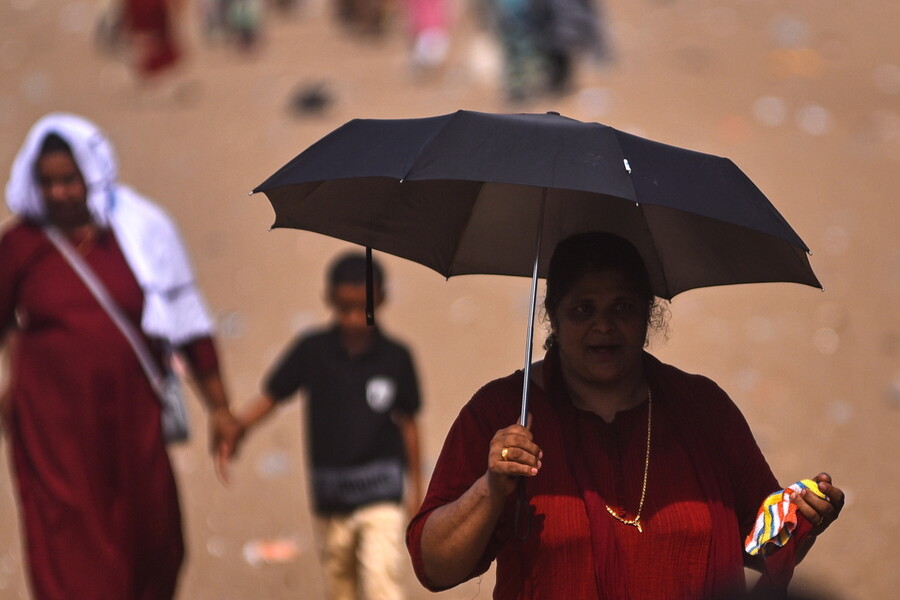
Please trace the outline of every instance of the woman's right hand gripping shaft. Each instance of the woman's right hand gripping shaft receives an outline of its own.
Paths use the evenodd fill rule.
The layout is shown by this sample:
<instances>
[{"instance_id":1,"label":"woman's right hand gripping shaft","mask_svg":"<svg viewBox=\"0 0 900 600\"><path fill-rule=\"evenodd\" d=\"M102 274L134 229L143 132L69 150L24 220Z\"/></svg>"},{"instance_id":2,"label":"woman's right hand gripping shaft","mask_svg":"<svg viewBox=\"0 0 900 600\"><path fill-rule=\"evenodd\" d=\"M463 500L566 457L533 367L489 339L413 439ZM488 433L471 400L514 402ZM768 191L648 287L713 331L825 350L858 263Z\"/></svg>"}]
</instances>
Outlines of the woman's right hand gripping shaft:
<instances>
[{"instance_id":1,"label":"woman's right hand gripping shaft","mask_svg":"<svg viewBox=\"0 0 900 600\"><path fill-rule=\"evenodd\" d=\"M452 587L469 577L488 545L509 496L516 488L519 477L534 477L541 468L542 451L533 441L530 429L517 424L497 431L489 445L486 472L456 500L435 509L425 523L421 537L422 555L426 577L434 587Z\"/></svg>"},{"instance_id":2,"label":"woman's right hand gripping shaft","mask_svg":"<svg viewBox=\"0 0 900 600\"><path fill-rule=\"evenodd\" d=\"M488 459L488 469L487 474L488 484L495 493L505 496L511 493L516 488L518 476L531 477L537 475L541 467L542 451L534 442L530 428L531 418L529 414L528 423L529 427L524 427L518 424L513 425L496 432L490 444Z\"/></svg>"}]
</instances>

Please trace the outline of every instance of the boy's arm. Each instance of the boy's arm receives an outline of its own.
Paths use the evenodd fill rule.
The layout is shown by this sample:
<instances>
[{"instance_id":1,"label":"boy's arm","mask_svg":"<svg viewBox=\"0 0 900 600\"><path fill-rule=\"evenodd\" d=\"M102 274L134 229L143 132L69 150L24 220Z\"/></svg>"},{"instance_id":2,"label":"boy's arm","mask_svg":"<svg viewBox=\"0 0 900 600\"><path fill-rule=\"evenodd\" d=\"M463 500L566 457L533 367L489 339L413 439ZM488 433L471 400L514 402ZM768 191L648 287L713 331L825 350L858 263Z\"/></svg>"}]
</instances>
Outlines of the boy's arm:
<instances>
[{"instance_id":1,"label":"boy's arm","mask_svg":"<svg viewBox=\"0 0 900 600\"><path fill-rule=\"evenodd\" d=\"M276 404L276 400L268 394L260 394L246 407L237 416L239 422L245 431L249 430L253 426L265 419L273 410Z\"/></svg>"},{"instance_id":2,"label":"boy's arm","mask_svg":"<svg viewBox=\"0 0 900 600\"><path fill-rule=\"evenodd\" d=\"M406 503L409 516L415 515L421 504L423 496L419 434L417 422L414 416L401 414L398 418L398 424L400 428L405 448L407 463L407 475L408 487L406 495Z\"/></svg>"}]
</instances>

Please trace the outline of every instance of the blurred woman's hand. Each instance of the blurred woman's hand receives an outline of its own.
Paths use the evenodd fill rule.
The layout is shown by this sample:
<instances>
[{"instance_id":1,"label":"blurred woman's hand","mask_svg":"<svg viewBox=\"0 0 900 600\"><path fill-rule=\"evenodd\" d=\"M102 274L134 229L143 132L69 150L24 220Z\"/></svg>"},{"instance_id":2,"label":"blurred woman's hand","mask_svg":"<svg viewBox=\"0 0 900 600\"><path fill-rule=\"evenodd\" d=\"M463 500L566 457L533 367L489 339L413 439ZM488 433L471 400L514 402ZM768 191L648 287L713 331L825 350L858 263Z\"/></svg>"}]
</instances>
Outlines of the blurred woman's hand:
<instances>
[{"instance_id":1,"label":"blurred woman's hand","mask_svg":"<svg viewBox=\"0 0 900 600\"><path fill-rule=\"evenodd\" d=\"M228 484L228 465L237 452L239 443L244 433L244 427L234 416L226 405L213 409L209 414L210 436L210 449L214 457L216 472L223 484Z\"/></svg>"}]
</instances>

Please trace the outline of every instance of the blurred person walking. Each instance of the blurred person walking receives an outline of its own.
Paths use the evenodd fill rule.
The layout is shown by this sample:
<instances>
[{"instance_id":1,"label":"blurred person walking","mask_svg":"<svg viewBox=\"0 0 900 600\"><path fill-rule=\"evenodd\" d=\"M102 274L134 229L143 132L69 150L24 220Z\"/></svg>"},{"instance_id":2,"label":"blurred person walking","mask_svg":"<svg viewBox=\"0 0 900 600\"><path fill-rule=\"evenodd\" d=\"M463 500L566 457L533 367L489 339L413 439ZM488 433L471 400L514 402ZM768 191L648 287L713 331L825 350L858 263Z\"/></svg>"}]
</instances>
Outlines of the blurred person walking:
<instances>
[{"instance_id":1,"label":"blurred person walking","mask_svg":"<svg viewBox=\"0 0 900 600\"><path fill-rule=\"evenodd\" d=\"M599 7L594 0L483 0L486 4L486 13L489 23L497 33L504 58L503 87L507 100L519 103L542 93L561 94L569 92L573 81L575 61L581 53L588 53L599 61L609 60L611 56Z\"/></svg>"},{"instance_id":2,"label":"blurred person walking","mask_svg":"<svg viewBox=\"0 0 900 600\"><path fill-rule=\"evenodd\" d=\"M244 52L250 52L256 49L259 45L263 20L265 11L265 3L261 0L203 0L202 5L204 37L211 43L220 42L227 43Z\"/></svg>"},{"instance_id":3,"label":"blurred person walking","mask_svg":"<svg viewBox=\"0 0 900 600\"><path fill-rule=\"evenodd\" d=\"M611 60L611 52L608 44L605 22L599 0L534 0L537 8L539 39L538 45L542 52L546 77L546 86L550 93L565 93L570 91L573 81L575 61L583 54L588 54L596 61Z\"/></svg>"},{"instance_id":4,"label":"blurred person walking","mask_svg":"<svg viewBox=\"0 0 900 600\"><path fill-rule=\"evenodd\" d=\"M117 181L117 164L110 141L92 122L75 115L56 113L45 116L33 126L14 161L5 199L15 218L0 237L0 340L8 341L12 377L0 396L3 431L9 440L33 598L37 600L170 600L174 594L184 553L178 495L161 422L162 402L138 353L142 351L161 373L167 369L172 350L184 358L208 410L211 448L221 477L234 450L240 428L230 411L212 335L212 324L175 225L160 208Z\"/></svg>"},{"instance_id":5,"label":"blurred person walking","mask_svg":"<svg viewBox=\"0 0 900 600\"><path fill-rule=\"evenodd\" d=\"M415 74L426 74L438 68L444 61L448 52L450 43L448 28L449 15L446 0L407 0L406 6L409 37L411 46L410 53L411 68Z\"/></svg>"},{"instance_id":6,"label":"blurred person walking","mask_svg":"<svg viewBox=\"0 0 900 600\"><path fill-rule=\"evenodd\" d=\"M248 430L257 424L279 404L303 389L308 397L308 416L305 426L312 475L311 484L316 520L316 533L325 579L327 597L333 600L395 600L403 597L400 575L404 552L403 534L408 517L417 510L422 497L417 416L420 406L419 385L411 354L405 345L387 336L380 328L367 325L367 265L365 256L353 252L336 258L327 275L326 297L334 322L325 328L299 337L281 358L264 383L264 391L238 417ZM379 306L385 299L385 281L379 264L372 262L372 305Z\"/></svg>"},{"instance_id":7,"label":"blurred person walking","mask_svg":"<svg viewBox=\"0 0 900 600\"><path fill-rule=\"evenodd\" d=\"M182 54L177 40L173 20L180 6L176 5L177 0L122 0L121 14L122 26L128 41L134 67L139 77L143 80L153 79L162 72L175 66Z\"/></svg>"},{"instance_id":8,"label":"blurred person walking","mask_svg":"<svg viewBox=\"0 0 900 600\"><path fill-rule=\"evenodd\" d=\"M335 14L338 21L348 32L357 35L375 37L381 36L385 30L391 6L389 0L335 0Z\"/></svg>"}]
</instances>

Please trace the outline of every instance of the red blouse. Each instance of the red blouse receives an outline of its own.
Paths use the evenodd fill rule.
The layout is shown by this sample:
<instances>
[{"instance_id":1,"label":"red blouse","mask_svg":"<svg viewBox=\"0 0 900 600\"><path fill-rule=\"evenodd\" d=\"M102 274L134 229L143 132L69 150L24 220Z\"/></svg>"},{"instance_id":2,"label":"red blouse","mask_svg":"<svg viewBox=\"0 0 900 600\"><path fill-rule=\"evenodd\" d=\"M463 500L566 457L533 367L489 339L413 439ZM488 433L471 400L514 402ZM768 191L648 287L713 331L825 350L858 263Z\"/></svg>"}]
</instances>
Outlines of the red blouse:
<instances>
[{"instance_id":1,"label":"red blouse","mask_svg":"<svg viewBox=\"0 0 900 600\"><path fill-rule=\"evenodd\" d=\"M612 424L591 413L571 409L559 411L559 398L532 384L531 394L534 439L544 452L542 472L525 482L529 516L515 524L516 494L512 494L492 541L470 578L483 573L494 559L498 562L494 599L622 598L655 600L708 598L744 590L741 542L752 525L758 507L766 495L780 487L759 450L742 415L726 395L708 379L683 373L647 355L647 371L653 396L651 450L645 503L641 515L642 533L606 514L606 503L626 519L633 519L640 501L646 452L647 403L618 414ZM432 510L456 499L484 473L487 449L494 433L518 419L523 374L519 372L484 386L463 409L448 434L421 509L409 526L407 540L416 574L427 588L436 589L424 578L421 554L421 533ZM601 503L586 503L585 482L579 479L575 455L581 457ZM771 574L785 584L793 565L792 549L787 549L787 566L777 563ZM548 354L544 372L552 371L552 357ZM527 530L527 539L517 539Z\"/></svg>"}]
</instances>

